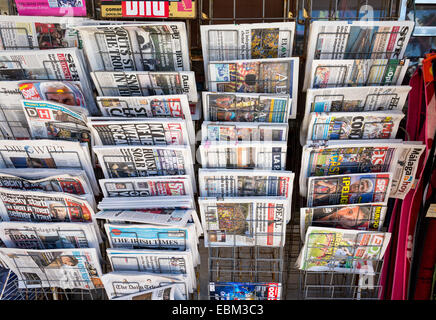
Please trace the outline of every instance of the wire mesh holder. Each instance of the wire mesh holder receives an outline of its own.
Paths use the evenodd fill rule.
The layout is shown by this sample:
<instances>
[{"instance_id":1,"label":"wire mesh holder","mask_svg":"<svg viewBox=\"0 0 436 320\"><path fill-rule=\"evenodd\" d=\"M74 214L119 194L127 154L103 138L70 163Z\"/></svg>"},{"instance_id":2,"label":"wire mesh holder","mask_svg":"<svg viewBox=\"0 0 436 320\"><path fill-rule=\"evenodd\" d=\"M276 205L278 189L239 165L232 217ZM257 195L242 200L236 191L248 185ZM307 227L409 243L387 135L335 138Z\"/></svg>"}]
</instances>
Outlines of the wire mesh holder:
<instances>
[{"instance_id":1,"label":"wire mesh holder","mask_svg":"<svg viewBox=\"0 0 436 320\"><path fill-rule=\"evenodd\" d=\"M4 277L3 287L0 287L0 301L5 300L36 300L40 299L39 293L35 290L24 290L18 288L18 278L16 274L12 272L13 271L8 269L4 269L0 271L1 272L7 272L5 279Z\"/></svg>"},{"instance_id":2,"label":"wire mesh holder","mask_svg":"<svg viewBox=\"0 0 436 320\"><path fill-rule=\"evenodd\" d=\"M0 26L0 39L3 50L10 50L31 49L38 49L40 48L35 48L31 41L32 36L29 35L27 28L23 27L12 27ZM27 47L26 45L20 46L10 46L6 44L5 40L5 36L4 32L6 33L11 32L17 34L25 34L25 37L28 43Z\"/></svg>"},{"instance_id":3,"label":"wire mesh holder","mask_svg":"<svg viewBox=\"0 0 436 320\"><path fill-rule=\"evenodd\" d=\"M16 140L27 139L31 137L30 130L28 126L25 122L18 119L10 119L10 116L14 117L15 114L23 112L22 108L10 108L0 103L0 134L3 139L10 140Z\"/></svg>"}]
</instances>

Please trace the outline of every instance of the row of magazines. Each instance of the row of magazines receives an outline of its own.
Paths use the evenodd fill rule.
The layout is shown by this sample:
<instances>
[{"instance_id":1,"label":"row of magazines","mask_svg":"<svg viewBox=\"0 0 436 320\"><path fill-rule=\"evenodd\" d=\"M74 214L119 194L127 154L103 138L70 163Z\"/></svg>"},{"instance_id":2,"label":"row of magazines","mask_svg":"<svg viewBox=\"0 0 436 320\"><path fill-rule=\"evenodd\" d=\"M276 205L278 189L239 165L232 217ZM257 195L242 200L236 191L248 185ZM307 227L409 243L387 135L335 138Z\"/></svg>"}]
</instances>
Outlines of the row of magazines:
<instances>
[{"instance_id":1,"label":"row of magazines","mask_svg":"<svg viewBox=\"0 0 436 320\"><path fill-rule=\"evenodd\" d=\"M401 127L410 87L401 85L409 62L403 56L414 25L409 21L361 21L349 23L344 21L324 22L318 21L311 24L307 51L306 74L303 89L306 93L305 110L300 132L300 141L303 149L300 178L300 195L306 199L306 206L301 208L300 217L301 238L304 243L296 264L300 270L347 273L375 276L380 272L385 252L392 234L386 232L389 198L403 199L414 186L416 171L425 146L418 142L396 139Z\"/></svg>"}]
</instances>

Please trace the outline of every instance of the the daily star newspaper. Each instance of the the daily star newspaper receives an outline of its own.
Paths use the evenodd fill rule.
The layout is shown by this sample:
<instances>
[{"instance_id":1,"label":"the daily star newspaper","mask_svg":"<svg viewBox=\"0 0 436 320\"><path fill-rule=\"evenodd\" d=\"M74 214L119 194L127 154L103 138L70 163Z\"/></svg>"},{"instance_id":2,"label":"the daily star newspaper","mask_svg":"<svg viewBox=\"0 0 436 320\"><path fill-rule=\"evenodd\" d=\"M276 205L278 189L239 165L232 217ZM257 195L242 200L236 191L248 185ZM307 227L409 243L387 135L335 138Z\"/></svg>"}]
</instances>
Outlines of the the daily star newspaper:
<instances>
[{"instance_id":1,"label":"the daily star newspaper","mask_svg":"<svg viewBox=\"0 0 436 320\"><path fill-rule=\"evenodd\" d=\"M167 285L169 286L164 286L152 289L126 295L116 298L110 300L182 300L183 298L176 297L181 294L179 290L175 285ZM141 2L144 3L149 3L147 2ZM178 293L175 292L178 291Z\"/></svg>"},{"instance_id":2,"label":"the daily star newspaper","mask_svg":"<svg viewBox=\"0 0 436 320\"><path fill-rule=\"evenodd\" d=\"M205 247L209 246L214 247L237 246L262 246L279 247L284 246L285 240L286 219L290 214L289 200L283 197L272 197L268 199L264 197L246 197L224 198L219 199L214 198L200 197L199 202L201 216L204 232Z\"/></svg>"},{"instance_id":3,"label":"the daily star newspaper","mask_svg":"<svg viewBox=\"0 0 436 320\"><path fill-rule=\"evenodd\" d=\"M375 111L379 111L402 110L404 106L410 90L411 86L369 86L367 87L354 87L315 89L308 89L306 96L306 104L303 122L301 127L300 138L301 144L304 145L308 130L310 113L313 112L352 112Z\"/></svg>"},{"instance_id":4,"label":"the daily star newspaper","mask_svg":"<svg viewBox=\"0 0 436 320\"><path fill-rule=\"evenodd\" d=\"M66 249L68 248L47 250L32 250L13 248L0 248L0 260L4 261L7 265L18 277L18 287L27 289L49 287L68 289L95 289L104 287L101 280L102 272L96 248Z\"/></svg>"},{"instance_id":5,"label":"the daily star newspaper","mask_svg":"<svg viewBox=\"0 0 436 320\"><path fill-rule=\"evenodd\" d=\"M378 202L387 204L392 182L392 173L369 173L367 174L359 174L337 175L317 177L310 177L308 180L307 207L312 207L332 205L346 204L367 203Z\"/></svg>"},{"instance_id":6,"label":"the daily star newspaper","mask_svg":"<svg viewBox=\"0 0 436 320\"><path fill-rule=\"evenodd\" d=\"M345 229L352 229L370 231L378 231L382 228L386 214L387 206L382 203L369 203L365 204L340 205L330 206L324 206L312 208L300 208L300 222L301 238L304 242L306 233L308 226L327 227Z\"/></svg>"},{"instance_id":7,"label":"the daily star newspaper","mask_svg":"<svg viewBox=\"0 0 436 320\"><path fill-rule=\"evenodd\" d=\"M298 85L299 57L291 57L289 58L265 59L241 60L235 60L209 63L208 68L208 79L207 83L209 91L216 92L262 93L288 95L292 100L292 110L291 115L296 115L297 105Z\"/></svg>"},{"instance_id":8,"label":"the daily star newspaper","mask_svg":"<svg viewBox=\"0 0 436 320\"><path fill-rule=\"evenodd\" d=\"M209 282L209 299L212 300L281 300L282 287L281 283L259 282Z\"/></svg>"},{"instance_id":9,"label":"the daily star newspaper","mask_svg":"<svg viewBox=\"0 0 436 320\"><path fill-rule=\"evenodd\" d=\"M286 95L278 95L254 93L216 93L202 91L203 112L205 121L250 122L285 123L287 123L289 118L295 118L296 112L292 107L292 99Z\"/></svg>"},{"instance_id":10,"label":"the daily star newspaper","mask_svg":"<svg viewBox=\"0 0 436 320\"><path fill-rule=\"evenodd\" d=\"M88 0L35 0L31 1L25 0L15 0L16 7L19 15L28 16L70 16L85 17L87 14L86 5Z\"/></svg>"},{"instance_id":11,"label":"the daily star newspaper","mask_svg":"<svg viewBox=\"0 0 436 320\"><path fill-rule=\"evenodd\" d=\"M314 60L325 59L403 59L406 48L415 25L415 21L354 21L350 22L346 21L313 21L310 26L307 51L308 53L306 63L306 76L310 71L310 67Z\"/></svg>"},{"instance_id":12,"label":"the daily star newspaper","mask_svg":"<svg viewBox=\"0 0 436 320\"><path fill-rule=\"evenodd\" d=\"M374 274L377 262L383 259L384 254L391 238L391 234L382 232L339 229L333 228L309 227L307 231L304 246L297 261L297 266L300 270L313 271L331 271L343 273Z\"/></svg>"},{"instance_id":13,"label":"the daily star newspaper","mask_svg":"<svg viewBox=\"0 0 436 320\"><path fill-rule=\"evenodd\" d=\"M197 103L198 97L194 72L190 71L169 72L143 71L124 71L120 72L108 71L98 71L90 73L99 96L119 96L123 97L130 96L176 95L187 94L189 103Z\"/></svg>"},{"instance_id":14,"label":"the daily star newspaper","mask_svg":"<svg viewBox=\"0 0 436 320\"><path fill-rule=\"evenodd\" d=\"M91 71L190 71L190 65L186 27L184 22L169 22L167 23L149 23L135 24L84 26L79 26L75 28L79 31L83 43L83 47L89 62Z\"/></svg>"},{"instance_id":15,"label":"the daily star newspaper","mask_svg":"<svg viewBox=\"0 0 436 320\"><path fill-rule=\"evenodd\" d=\"M283 141L279 142L277 141L265 143L263 142L242 142L234 141L226 142L206 141L200 145L199 149L203 168L251 169L278 170L284 170L286 165L287 142Z\"/></svg>"},{"instance_id":16,"label":"the daily star newspaper","mask_svg":"<svg viewBox=\"0 0 436 320\"><path fill-rule=\"evenodd\" d=\"M85 171L93 189L95 196L100 193L89 153L88 145L77 142L69 141L47 140L0 140L0 156L1 154L0 168L19 168L46 169L50 168L63 169L77 169Z\"/></svg>"},{"instance_id":17,"label":"the daily star newspaper","mask_svg":"<svg viewBox=\"0 0 436 320\"><path fill-rule=\"evenodd\" d=\"M354 60L351 59L347 60L314 60L308 73L306 73L304 91L310 88L332 88L339 87L368 86L401 85L410 62L408 59L358 59Z\"/></svg>"},{"instance_id":18,"label":"the daily star newspaper","mask_svg":"<svg viewBox=\"0 0 436 320\"><path fill-rule=\"evenodd\" d=\"M257 123L237 122L215 122L203 121L201 130L203 142L208 141L286 141L288 136L288 125L286 124Z\"/></svg>"},{"instance_id":19,"label":"the daily star newspaper","mask_svg":"<svg viewBox=\"0 0 436 320\"><path fill-rule=\"evenodd\" d=\"M314 112L310 114L307 140L315 141L318 140L338 140L373 139L395 139L401 121L405 115L400 110L393 110L391 111L353 112L336 112L320 113Z\"/></svg>"}]
</instances>

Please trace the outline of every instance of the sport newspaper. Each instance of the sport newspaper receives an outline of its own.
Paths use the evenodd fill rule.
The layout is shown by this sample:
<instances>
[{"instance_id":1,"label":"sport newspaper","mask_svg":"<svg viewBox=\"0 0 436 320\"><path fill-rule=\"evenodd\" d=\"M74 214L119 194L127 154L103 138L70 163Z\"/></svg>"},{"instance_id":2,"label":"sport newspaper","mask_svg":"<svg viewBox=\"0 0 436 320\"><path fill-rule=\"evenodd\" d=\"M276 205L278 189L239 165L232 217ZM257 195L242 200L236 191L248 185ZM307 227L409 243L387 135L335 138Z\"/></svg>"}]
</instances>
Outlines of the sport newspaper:
<instances>
[{"instance_id":1,"label":"sport newspaper","mask_svg":"<svg viewBox=\"0 0 436 320\"><path fill-rule=\"evenodd\" d=\"M88 26L79 26L76 28L79 32L83 43L83 47L89 61L91 71L114 71L118 72L127 71L190 71L190 65L186 27L184 22L174 22L160 22L136 24L128 24Z\"/></svg>"},{"instance_id":2,"label":"sport newspaper","mask_svg":"<svg viewBox=\"0 0 436 320\"><path fill-rule=\"evenodd\" d=\"M95 248L68 249L69 248L45 250L33 250L13 248L0 248L0 259L18 276L18 288L25 289L42 288L46 287L68 289L96 289L104 287L101 280L102 272L97 252Z\"/></svg>"},{"instance_id":3,"label":"sport newspaper","mask_svg":"<svg viewBox=\"0 0 436 320\"><path fill-rule=\"evenodd\" d=\"M281 300L282 288L281 283L267 282L209 282L209 299L212 300Z\"/></svg>"},{"instance_id":4,"label":"sport newspaper","mask_svg":"<svg viewBox=\"0 0 436 320\"><path fill-rule=\"evenodd\" d=\"M128 294L120 297L111 299L112 300L183 300L183 297L178 288L174 285L167 285L169 286L164 286L140 292Z\"/></svg>"},{"instance_id":5,"label":"sport newspaper","mask_svg":"<svg viewBox=\"0 0 436 320\"><path fill-rule=\"evenodd\" d=\"M309 71L306 75L307 80L303 89L304 92L311 87L315 89L322 88L376 86L383 86L388 85L390 86L401 85L402 83L410 62L408 59L351 59L347 60L314 60Z\"/></svg>"},{"instance_id":6,"label":"sport newspaper","mask_svg":"<svg viewBox=\"0 0 436 320\"><path fill-rule=\"evenodd\" d=\"M199 203L202 223L204 232L205 246L217 247L240 246L259 246L280 247L284 246L285 240L286 218L291 214L287 212L290 210L289 200L283 197L275 197L268 200L262 197L253 197L215 198L199 197Z\"/></svg>"},{"instance_id":7,"label":"sport newspaper","mask_svg":"<svg viewBox=\"0 0 436 320\"><path fill-rule=\"evenodd\" d=\"M366 231L316 227L310 226L307 231L304 245L297 260L297 266L300 270L313 271L329 271L347 273L374 275L377 267L377 263L382 260L391 237L390 233L374 231Z\"/></svg>"},{"instance_id":8,"label":"sport newspaper","mask_svg":"<svg viewBox=\"0 0 436 320\"><path fill-rule=\"evenodd\" d=\"M206 141L200 145L199 149L201 158L202 167L212 169L216 168L239 169L254 169L252 168L267 170L285 170L286 163L287 141L275 142L270 142L266 144L263 142L242 142L234 141L226 142Z\"/></svg>"},{"instance_id":9,"label":"sport newspaper","mask_svg":"<svg viewBox=\"0 0 436 320\"><path fill-rule=\"evenodd\" d=\"M387 210L387 206L382 203L368 203L364 204L356 204L327 206L323 206L312 208L300 208L300 228L302 241L304 241L306 232L309 226L359 230L370 231L380 231L383 226Z\"/></svg>"},{"instance_id":10,"label":"sport newspaper","mask_svg":"<svg viewBox=\"0 0 436 320\"><path fill-rule=\"evenodd\" d=\"M286 124L257 123L235 122L215 122L203 121L201 129L202 137L202 142L209 141L268 141L287 141L288 133L288 125Z\"/></svg>"},{"instance_id":11,"label":"sport newspaper","mask_svg":"<svg viewBox=\"0 0 436 320\"><path fill-rule=\"evenodd\" d=\"M241 60L233 60L218 62L213 62L208 64L207 87L208 91L215 92L250 93L258 93L288 95L292 100L290 118L296 118L298 87L299 57L291 57L289 58L265 59Z\"/></svg>"},{"instance_id":12,"label":"sport newspaper","mask_svg":"<svg viewBox=\"0 0 436 320\"><path fill-rule=\"evenodd\" d=\"M405 115L399 110L394 110L390 111L354 112L337 112L319 113L315 112L310 114L307 140L315 141L318 140L336 140L377 139L394 139L398 131L399 125Z\"/></svg>"},{"instance_id":13,"label":"sport newspaper","mask_svg":"<svg viewBox=\"0 0 436 320\"><path fill-rule=\"evenodd\" d=\"M365 87L352 87L336 88L314 89L308 89L306 95L306 103L304 117L301 128L300 137L300 142L302 146L305 144L309 123L310 113L315 112L352 112L379 111L402 110L404 106L410 90L411 86L369 86Z\"/></svg>"},{"instance_id":14,"label":"sport newspaper","mask_svg":"<svg viewBox=\"0 0 436 320\"><path fill-rule=\"evenodd\" d=\"M203 112L205 121L238 122L251 122L274 123L288 123L288 118L295 118L292 107L292 99L286 95L279 95L252 93L220 93L208 92L202 91Z\"/></svg>"},{"instance_id":15,"label":"sport newspaper","mask_svg":"<svg viewBox=\"0 0 436 320\"><path fill-rule=\"evenodd\" d=\"M198 97L194 72L190 71L167 72L161 71L97 71L91 73L91 77L100 96L119 96L123 97L130 96L144 96L167 95L176 95L187 94L189 103L197 103Z\"/></svg>"},{"instance_id":16,"label":"sport newspaper","mask_svg":"<svg viewBox=\"0 0 436 320\"><path fill-rule=\"evenodd\" d=\"M313 207L344 204L369 203L377 202L386 204L390 193L392 182L392 173L368 173L366 174L355 174L337 175L317 177L310 177L308 180L307 207Z\"/></svg>"},{"instance_id":17,"label":"sport newspaper","mask_svg":"<svg viewBox=\"0 0 436 320\"><path fill-rule=\"evenodd\" d=\"M329 59L400 59L404 57L404 54L415 24L413 21L354 21L350 22L344 21L313 21L310 26L308 45L307 50L308 54L306 62L306 76L310 73L312 63L316 60ZM307 89L308 83L304 83Z\"/></svg>"}]
</instances>

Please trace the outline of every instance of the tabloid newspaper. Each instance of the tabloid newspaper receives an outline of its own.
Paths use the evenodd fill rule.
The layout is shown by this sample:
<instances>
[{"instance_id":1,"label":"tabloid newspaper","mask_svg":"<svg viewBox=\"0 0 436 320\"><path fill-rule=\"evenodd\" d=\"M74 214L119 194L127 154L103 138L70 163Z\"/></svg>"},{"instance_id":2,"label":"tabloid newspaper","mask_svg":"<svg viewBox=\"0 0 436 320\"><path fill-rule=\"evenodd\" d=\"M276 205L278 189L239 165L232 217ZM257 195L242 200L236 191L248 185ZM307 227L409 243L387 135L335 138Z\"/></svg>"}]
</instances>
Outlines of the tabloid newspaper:
<instances>
[{"instance_id":1,"label":"tabloid newspaper","mask_svg":"<svg viewBox=\"0 0 436 320\"><path fill-rule=\"evenodd\" d=\"M314 112L310 114L307 140L338 140L373 139L395 139L401 121L405 116L402 111L396 110L391 111L355 112L336 112L320 113Z\"/></svg>"},{"instance_id":2,"label":"tabloid newspaper","mask_svg":"<svg viewBox=\"0 0 436 320\"><path fill-rule=\"evenodd\" d=\"M281 283L265 282L209 282L209 299L212 300L281 300L282 287Z\"/></svg>"},{"instance_id":3,"label":"tabloid newspaper","mask_svg":"<svg viewBox=\"0 0 436 320\"><path fill-rule=\"evenodd\" d=\"M279 247L284 246L285 240L286 217L290 217L290 207L289 200L283 197L270 197L268 200L263 197L245 197L223 198L219 199L215 198L200 197L199 203L204 233L205 247L209 246L214 247L237 246L262 246Z\"/></svg>"},{"instance_id":4,"label":"tabloid newspaper","mask_svg":"<svg viewBox=\"0 0 436 320\"><path fill-rule=\"evenodd\" d=\"M189 298L189 294L193 292L191 287L188 282L188 279L182 275L172 274L163 274L144 272L123 271L125 272L112 272L104 274L101 278L106 292L109 299L120 298L138 293L145 293L152 289L166 287L169 285L173 285L177 288L180 295L182 295L175 300L186 300Z\"/></svg>"},{"instance_id":5,"label":"tabloid newspaper","mask_svg":"<svg viewBox=\"0 0 436 320\"><path fill-rule=\"evenodd\" d=\"M324 59L403 59L406 48L415 25L414 21L352 21L351 23L346 21L313 21L310 26L307 51L308 53L306 63L306 76L310 71L310 67L314 60Z\"/></svg>"},{"instance_id":6,"label":"tabloid newspaper","mask_svg":"<svg viewBox=\"0 0 436 320\"><path fill-rule=\"evenodd\" d=\"M77 142L70 141L44 140L0 140L0 152L1 158L0 165L0 169L7 168L13 168L52 169L76 169L85 171L93 189L95 196L100 193L89 153L88 145Z\"/></svg>"},{"instance_id":7,"label":"tabloid newspaper","mask_svg":"<svg viewBox=\"0 0 436 320\"><path fill-rule=\"evenodd\" d=\"M270 170L284 170L286 165L287 141L276 141L265 144L264 142L242 142L234 141L226 142L206 141L200 145L199 149L201 157L202 168L219 168L236 169L251 168Z\"/></svg>"},{"instance_id":8,"label":"tabloid newspaper","mask_svg":"<svg viewBox=\"0 0 436 320\"><path fill-rule=\"evenodd\" d=\"M367 87L351 87L337 88L315 89L308 89L306 96L306 104L303 122L301 127L300 140L302 145L304 145L308 130L310 113L313 112L352 112L377 111L402 110L404 106L410 90L411 86L369 86Z\"/></svg>"},{"instance_id":9,"label":"tabloid newspaper","mask_svg":"<svg viewBox=\"0 0 436 320\"><path fill-rule=\"evenodd\" d=\"M306 231L309 226L338 228L343 229L352 229L370 231L378 231L382 228L386 214L387 206L382 203L368 203L364 204L341 205L327 206L323 206L312 208L300 208L300 222L301 238L304 242Z\"/></svg>"},{"instance_id":10,"label":"tabloid newspaper","mask_svg":"<svg viewBox=\"0 0 436 320\"><path fill-rule=\"evenodd\" d=\"M283 123L287 123L289 118L296 118L296 109L293 108L292 100L288 95L251 93L216 93L203 91L202 96L204 120L209 121L244 122L260 122Z\"/></svg>"},{"instance_id":11,"label":"tabloid newspaper","mask_svg":"<svg viewBox=\"0 0 436 320\"><path fill-rule=\"evenodd\" d=\"M150 209L154 208L165 209L195 209L195 204L194 200L192 196L173 196L169 197L165 196L157 196L155 197L150 197L146 198L142 197L107 197L102 199L98 204L98 209L103 210L137 210L145 208Z\"/></svg>"},{"instance_id":12,"label":"tabloid newspaper","mask_svg":"<svg viewBox=\"0 0 436 320\"><path fill-rule=\"evenodd\" d=\"M251 59L278 58L291 57L294 39L295 29L295 22L276 22L272 23L255 23L251 24L203 25L200 26L200 31L202 47L202 54L204 62L204 70L207 70L208 63L212 62L230 60Z\"/></svg>"},{"instance_id":13,"label":"tabloid newspaper","mask_svg":"<svg viewBox=\"0 0 436 320\"><path fill-rule=\"evenodd\" d=\"M375 264L383 258L391 237L390 233L379 232L375 231L366 231L339 229L333 228L309 227L307 231L304 246L297 261L297 266L300 270L313 271L331 271L343 273L374 274Z\"/></svg>"},{"instance_id":14,"label":"tabloid newspaper","mask_svg":"<svg viewBox=\"0 0 436 320\"><path fill-rule=\"evenodd\" d=\"M89 62L91 71L190 71L190 65L186 27L184 22L166 22L162 23L149 23L135 24L80 26L75 28L79 30L83 43L83 47Z\"/></svg>"},{"instance_id":15,"label":"tabloid newspaper","mask_svg":"<svg viewBox=\"0 0 436 320\"><path fill-rule=\"evenodd\" d=\"M208 141L286 141L288 136L288 125L286 124L257 123L237 122L215 122L203 121L201 130L203 142Z\"/></svg>"},{"instance_id":16,"label":"tabloid newspaper","mask_svg":"<svg viewBox=\"0 0 436 320\"><path fill-rule=\"evenodd\" d=\"M381 86L388 85L390 86L401 85L410 62L408 59L351 59L347 60L314 60L310 67L310 71L306 73L305 84L303 92L310 88L329 88L342 87L365 86Z\"/></svg>"},{"instance_id":17,"label":"tabloid newspaper","mask_svg":"<svg viewBox=\"0 0 436 320\"><path fill-rule=\"evenodd\" d=\"M80 88L85 95L87 107L91 114L97 113L97 109L93 97L93 93L86 66L82 52L75 48L63 48L59 49L35 50L0 51L0 65L1 69L0 76L1 80L33 80L46 80L69 81L80 82Z\"/></svg>"},{"instance_id":18,"label":"tabloid newspaper","mask_svg":"<svg viewBox=\"0 0 436 320\"><path fill-rule=\"evenodd\" d=\"M176 291L179 291L178 295L182 295L181 294L178 288L174 285L167 285L169 286L164 286L140 292L125 295L117 298L114 298L111 300L181 300L180 298L178 299ZM147 3L146 1L141 3Z\"/></svg>"},{"instance_id":19,"label":"tabloid newspaper","mask_svg":"<svg viewBox=\"0 0 436 320\"><path fill-rule=\"evenodd\" d=\"M194 72L190 71L169 72L145 71L125 71L121 72L105 71L90 72L99 96L119 96L123 97L130 96L143 96L166 95L176 95L187 94L189 103L197 103L198 97Z\"/></svg>"},{"instance_id":20,"label":"tabloid newspaper","mask_svg":"<svg viewBox=\"0 0 436 320\"><path fill-rule=\"evenodd\" d=\"M80 16L85 17L87 14L86 5L89 0L35 0L31 1L27 0L15 0L16 7L19 15L28 16Z\"/></svg>"},{"instance_id":21,"label":"tabloid newspaper","mask_svg":"<svg viewBox=\"0 0 436 320\"><path fill-rule=\"evenodd\" d=\"M367 203L378 202L386 204L389 196L392 182L392 173L370 173L366 174L357 174L337 175L317 177L310 177L308 180L307 207L312 207L332 205L346 204Z\"/></svg>"},{"instance_id":22,"label":"tabloid newspaper","mask_svg":"<svg viewBox=\"0 0 436 320\"><path fill-rule=\"evenodd\" d=\"M292 100L292 111L290 114L295 115L297 108L299 57L293 57L291 58L263 59L243 60L237 60L209 63L208 69L208 90L214 92L229 92L252 93L287 94Z\"/></svg>"},{"instance_id":23,"label":"tabloid newspaper","mask_svg":"<svg viewBox=\"0 0 436 320\"><path fill-rule=\"evenodd\" d=\"M97 252L95 248L68 249L37 250L33 250L13 248L0 248L0 259L18 276L18 287L29 289L33 288L52 287L66 289L95 289L104 287L101 280L102 272Z\"/></svg>"}]
</instances>

